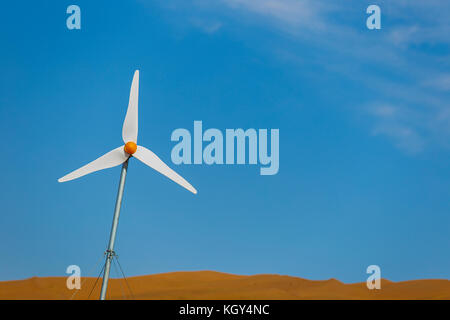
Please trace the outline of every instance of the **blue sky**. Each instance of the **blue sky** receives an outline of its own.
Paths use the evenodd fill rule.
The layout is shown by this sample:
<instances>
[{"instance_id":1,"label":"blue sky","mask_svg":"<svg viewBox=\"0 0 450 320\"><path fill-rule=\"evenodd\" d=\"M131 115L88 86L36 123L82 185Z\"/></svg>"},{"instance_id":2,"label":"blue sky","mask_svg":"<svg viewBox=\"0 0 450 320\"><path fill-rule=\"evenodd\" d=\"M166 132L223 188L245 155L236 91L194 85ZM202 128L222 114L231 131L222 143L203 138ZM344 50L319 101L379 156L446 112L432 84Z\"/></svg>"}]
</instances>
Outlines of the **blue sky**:
<instances>
[{"instance_id":1,"label":"blue sky","mask_svg":"<svg viewBox=\"0 0 450 320\"><path fill-rule=\"evenodd\" d=\"M376 1L382 12L382 30L371 31L366 28L366 8L372 1L322 1L304 0L138 1L121 2L81 1L47 1L36 3L6 2L0 12L0 132L4 144L0 165L3 171L0 187L0 281L38 276L63 276L68 265L79 264L83 276L97 276L95 267L107 246L120 170L119 166L59 185L56 179L120 145L122 128L133 71L140 68L139 143L153 150L198 189L198 195L193 195L137 161L131 160L115 249L128 276L184 270L213 270L240 274L277 273L313 279L337 278L345 282L366 281L366 267L374 263L381 267L382 276L396 281L423 278L450 278L450 143L450 43L449 4L438 1ZM179 165L170 164L171 132L178 127L193 130L193 120L203 120L203 128L278 128L280 132L280 169L277 175L261 176L256 165ZM66 29L66 7L72 3L81 6L81 30Z\"/></svg>"}]
</instances>

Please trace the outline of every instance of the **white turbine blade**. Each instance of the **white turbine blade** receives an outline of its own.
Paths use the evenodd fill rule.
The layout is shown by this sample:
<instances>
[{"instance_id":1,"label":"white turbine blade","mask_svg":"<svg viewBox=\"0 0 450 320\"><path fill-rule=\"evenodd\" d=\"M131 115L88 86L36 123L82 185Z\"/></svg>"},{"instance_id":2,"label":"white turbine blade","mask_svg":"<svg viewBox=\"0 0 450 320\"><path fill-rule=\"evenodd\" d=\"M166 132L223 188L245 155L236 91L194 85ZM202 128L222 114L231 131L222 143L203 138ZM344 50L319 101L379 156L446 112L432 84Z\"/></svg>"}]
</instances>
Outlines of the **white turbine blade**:
<instances>
[{"instance_id":1,"label":"white turbine blade","mask_svg":"<svg viewBox=\"0 0 450 320\"><path fill-rule=\"evenodd\" d=\"M125 119L123 125L122 135L124 143L130 142L131 141L137 143L138 127L138 103L139 81L139 70L135 70L130 92L129 103Z\"/></svg>"},{"instance_id":2,"label":"white turbine blade","mask_svg":"<svg viewBox=\"0 0 450 320\"><path fill-rule=\"evenodd\" d=\"M138 146L136 151L133 156L152 168L193 193L196 194L197 190L183 178L170 168L155 154L151 151L144 147Z\"/></svg>"},{"instance_id":3,"label":"white turbine blade","mask_svg":"<svg viewBox=\"0 0 450 320\"><path fill-rule=\"evenodd\" d=\"M113 167L123 163L128 159L129 155L125 153L123 145L107 153L99 158L76 170L66 175L58 180L58 182L64 182L78 178L93 172L98 171L104 169Z\"/></svg>"}]
</instances>

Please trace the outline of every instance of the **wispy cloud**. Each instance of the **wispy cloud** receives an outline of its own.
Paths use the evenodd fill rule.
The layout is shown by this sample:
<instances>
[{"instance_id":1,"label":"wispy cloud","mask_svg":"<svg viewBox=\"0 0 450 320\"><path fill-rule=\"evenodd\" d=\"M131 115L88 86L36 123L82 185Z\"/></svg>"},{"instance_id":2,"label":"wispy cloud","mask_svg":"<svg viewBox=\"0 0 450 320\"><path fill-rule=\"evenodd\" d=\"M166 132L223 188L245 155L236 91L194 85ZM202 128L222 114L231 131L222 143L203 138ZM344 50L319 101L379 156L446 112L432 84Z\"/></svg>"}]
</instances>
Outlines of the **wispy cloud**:
<instances>
[{"instance_id":1,"label":"wispy cloud","mask_svg":"<svg viewBox=\"0 0 450 320\"><path fill-rule=\"evenodd\" d=\"M408 153L415 154L423 151L424 143L423 138L413 129L409 127L404 126L400 124L380 124L375 127L372 132L375 135L383 135L393 139L394 145Z\"/></svg>"},{"instance_id":2,"label":"wispy cloud","mask_svg":"<svg viewBox=\"0 0 450 320\"><path fill-rule=\"evenodd\" d=\"M215 20L210 20L202 18L194 17L196 18L191 18L190 21L194 26L200 29L204 32L210 34L212 34L218 31L222 26L222 22Z\"/></svg>"},{"instance_id":3,"label":"wispy cloud","mask_svg":"<svg viewBox=\"0 0 450 320\"><path fill-rule=\"evenodd\" d=\"M327 11L325 6L321 5L319 1L307 0L260 0L256 1L252 0L220 0L223 4L236 11L242 10L252 14L256 14L264 18L271 20L271 23L277 24L281 28L290 32L300 30L297 28L301 27L309 29L322 29L326 26L325 22L321 17L323 13Z\"/></svg>"},{"instance_id":4,"label":"wispy cloud","mask_svg":"<svg viewBox=\"0 0 450 320\"><path fill-rule=\"evenodd\" d=\"M302 52L297 51L295 44L312 45L325 53L307 61L313 63L372 89L377 95L366 101L355 101L354 109L358 110L363 106L366 115L372 118L373 126L368 133L380 136L387 136L397 147L410 153L416 153L426 149L428 144L437 143L448 147L445 141L450 140L450 73L444 71L450 69L450 21L447 16L450 11L450 2L431 0L425 1L417 0L377 1L382 10L382 30L372 32L365 29L365 7L372 3L367 2L365 6L360 0L350 0L338 5L335 1L295 0L219 0L215 1L193 0L180 2L184 7L188 2L191 10L198 11L196 16L218 21L217 28L211 28L212 32L225 27L220 23L221 19L227 19L237 25L245 23L267 30L277 30L281 37L285 34L286 38L281 41L282 45L269 47L277 58L288 59L294 66L298 61L300 66L305 63ZM373 69L386 71L372 74L367 72L367 66ZM203 24L196 22L200 29Z\"/></svg>"},{"instance_id":5,"label":"wispy cloud","mask_svg":"<svg viewBox=\"0 0 450 320\"><path fill-rule=\"evenodd\" d=\"M423 137L418 132L416 128L419 127L412 120L416 118L415 116L410 114L412 110L379 102L376 102L366 107L366 111L375 118L371 133L376 136L380 135L385 136L392 140L395 145L399 148L410 154L415 154L423 150L425 142Z\"/></svg>"},{"instance_id":6,"label":"wispy cloud","mask_svg":"<svg viewBox=\"0 0 450 320\"><path fill-rule=\"evenodd\" d=\"M424 85L431 88L442 91L450 91L450 73L446 73L448 74L437 74L434 76L435 77L423 82Z\"/></svg>"}]
</instances>

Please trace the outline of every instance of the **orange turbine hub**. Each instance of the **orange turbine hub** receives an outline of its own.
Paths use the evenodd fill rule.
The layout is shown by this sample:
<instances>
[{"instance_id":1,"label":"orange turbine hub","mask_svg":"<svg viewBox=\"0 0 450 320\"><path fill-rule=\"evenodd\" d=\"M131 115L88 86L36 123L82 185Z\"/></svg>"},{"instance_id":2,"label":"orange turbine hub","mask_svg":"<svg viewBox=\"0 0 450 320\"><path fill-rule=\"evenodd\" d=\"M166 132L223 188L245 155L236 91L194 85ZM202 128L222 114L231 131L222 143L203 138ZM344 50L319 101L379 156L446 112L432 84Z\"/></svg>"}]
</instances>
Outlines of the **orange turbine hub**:
<instances>
[{"instance_id":1,"label":"orange turbine hub","mask_svg":"<svg viewBox=\"0 0 450 320\"><path fill-rule=\"evenodd\" d=\"M137 147L136 143L132 142L127 142L124 147L125 152L131 155L135 153L137 149Z\"/></svg>"}]
</instances>

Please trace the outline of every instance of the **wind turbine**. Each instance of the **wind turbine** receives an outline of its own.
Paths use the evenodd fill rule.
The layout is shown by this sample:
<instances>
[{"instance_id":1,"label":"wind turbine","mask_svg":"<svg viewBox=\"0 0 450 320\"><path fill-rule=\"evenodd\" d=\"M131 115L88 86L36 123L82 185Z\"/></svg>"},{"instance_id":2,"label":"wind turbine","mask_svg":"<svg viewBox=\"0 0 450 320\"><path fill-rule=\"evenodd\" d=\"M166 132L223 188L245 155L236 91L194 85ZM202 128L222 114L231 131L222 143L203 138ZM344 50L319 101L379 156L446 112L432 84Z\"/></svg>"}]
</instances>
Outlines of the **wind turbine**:
<instances>
[{"instance_id":1,"label":"wind turbine","mask_svg":"<svg viewBox=\"0 0 450 320\"><path fill-rule=\"evenodd\" d=\"M93 172L113 167L122 164L122 168L120 178L113 219L108 248L106 252L106 257L104 274L100 296L100 300L105 300L111 264L111 261L115 254L113 250L117 229L129 159L132 157L136 158L142 162L180 185L195 194L198 193L196 189L182 177L170 168L155 154L147 148L137 145L138 125L138 102L139 80L139 70L136 70L134 74L130 92L129 103L125 119L123 124L122 137L125 144L105 154L97 159L74 171L57 180L60 182L64 182L76 179Z\"/></svg>"}]
</instances>

